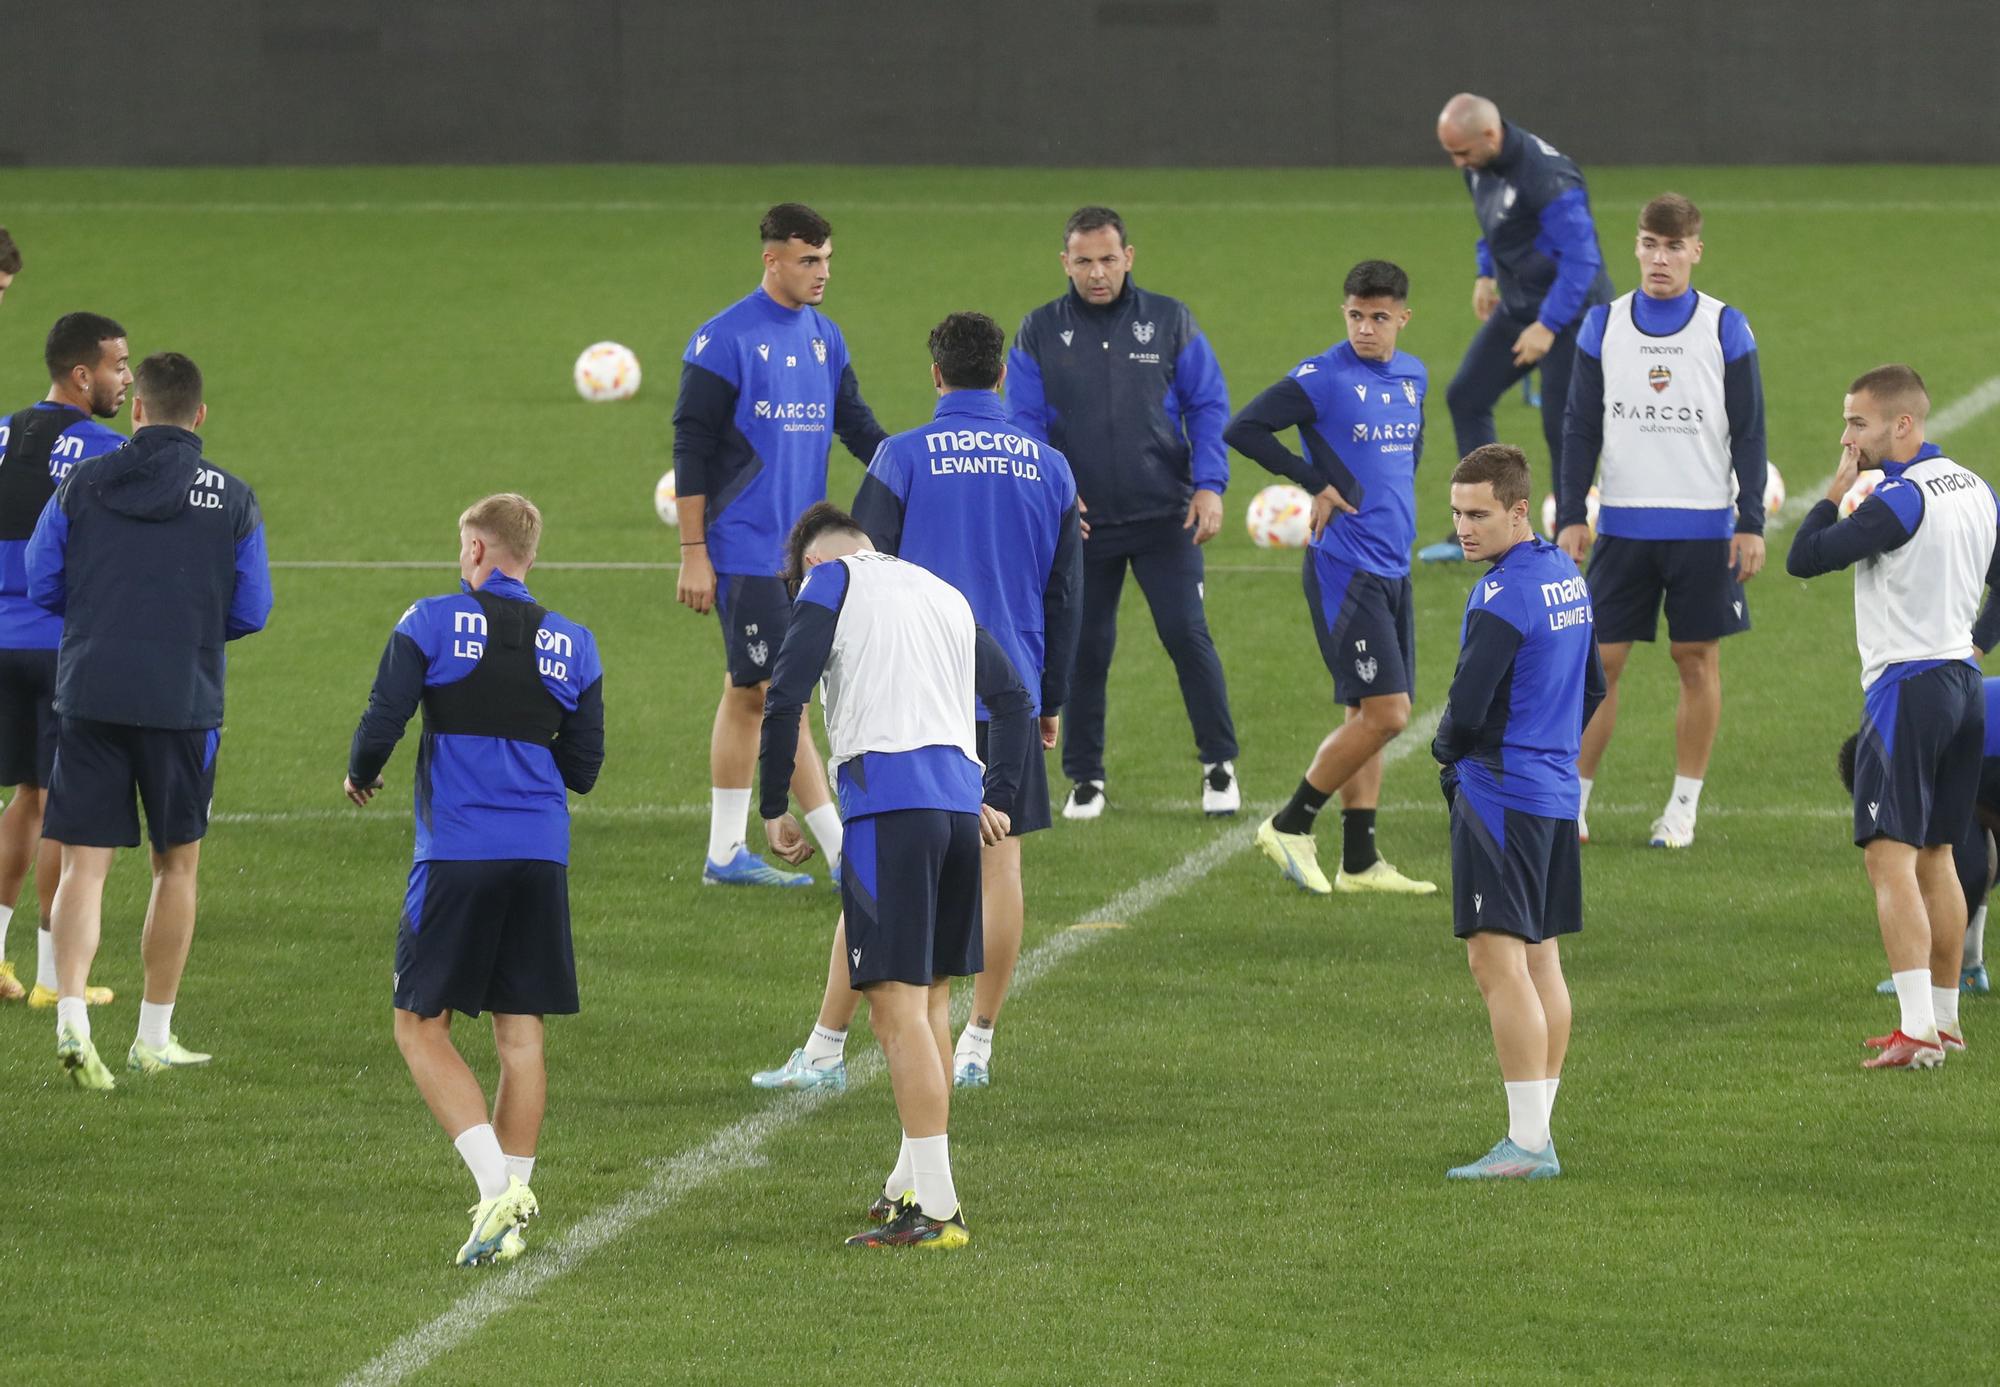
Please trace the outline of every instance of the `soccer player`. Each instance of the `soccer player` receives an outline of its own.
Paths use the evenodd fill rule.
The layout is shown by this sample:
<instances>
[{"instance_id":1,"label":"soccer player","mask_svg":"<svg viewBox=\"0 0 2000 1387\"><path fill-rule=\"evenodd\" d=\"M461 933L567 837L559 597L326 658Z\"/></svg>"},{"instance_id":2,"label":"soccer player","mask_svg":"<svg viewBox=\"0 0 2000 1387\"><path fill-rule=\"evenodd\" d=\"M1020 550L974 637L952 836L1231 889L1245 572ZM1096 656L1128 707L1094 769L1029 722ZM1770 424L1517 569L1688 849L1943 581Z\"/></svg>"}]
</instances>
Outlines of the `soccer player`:
<instances>
[{"instance_id":1,"label":"soccer player","mask_svg":"<svg viewBox=\"0 0 2000 1387\"><path fill-rule=\"evenodd\" d=\"M395 1040L430 1111L454 1142L478 1188L471 1233L456 1255L458 1265L510 1260L525 1249L519 1229L540 1210L531 1183L545 1106L544 1016L579 1010L567 890L569 819L566 791L589 793L604 761L602 667L594 636L586 627L538 604L524 582L540 543L542 516L525 496L504 492L476 502L459 517L461 591L413 603L394 627L352 743L344 793L363 807L382 786L381 771L420 705L424 730L414 778L416 819L414 859L396 948L393 998ZM450 1040L453 1012L475 1016L490 1010L501 1074L489 1120L483 1089Z\"/></svg>"},{"instance_id":2,"label":"soccer player","mask_svg":"<svg viewBox=\"0 0 2000 1387\"><path fill-rule=\"evenodd\" d=\"M841 881L850 985L867 993L873 1027L887 1062L904 1136L898 1160L869 1216L879 1224L847 1240L851 1246L963 1247L969 1238L950 1168L948 1126L953 1064L948 1018L950 978L980 972L980 851L1005 840L1018 794L1020 768L1032 752L1033 702L1000 645L976 623L964 595L915 564L875 551L855 519L822 502L803 515L789 539L789 573L803 585L771 685L762 736L761 808L771 849L784 861L800 861L808 847L786 804L796 720L814 685L824 678L827 726L851 852ZM991 754L982 780L975 731L975 700L989 712Z\"/></svg>"},{"instance_id":3,"label":"soccer player","mask_svg":"<svg viewBox=\"0 0 2000 1387\"><path fill-rule=\"evenodd\" d=\"M261 512L248 484L204 458L197 431L206 418L201 372L188 356L166 351L146 357L134 375L131 442L74 466L41 515L25 552L29 597L63 619L53 703L60 720L42 832L61 847L61 878L51 907L56 976L57 1057L78 1087L108 1092L115 1083L93 1044L84 986L100 940L102 891L117 848L140 842L134 793L143 804L152 848L152 888L141 942L146 986L127 1068L140 1074L207 1063L211 1057L182 1046L171 1029L174 1007L195 924L200 846L208 825L224 706L225 643L264 628L272 596Z\"/></svg>"},{"instance_id":4,"label":"soccer player","mask_svg":"<svg viewBox=\"0 0 2000 1387\"><path fill-rule=\"evenodd\" d=\"M1974 812L1985 737L1985 704L1976 657L1999 639L2000 507L1990 486L1924 438L1930 399L1919 374L1907 365L1891 364L1866 372L1852 383L1845 399L1841 461L1827 493L1802 520L1787 557L1787 572L1803 580L1855 566L1854 609L1864 699L1854 773L1854 840L1862 849L1899 1005L1899 1026L1868 1044L1880 1051L1864 1068L1925 1069L1942 1064L1947 1050L1965 1048L1957 1007L1967 907L1953 864L1953 848ZM1863 468L1881 468L1886 477L1845 521L1837 507Z\"/></svg>"},{"instance_id":5,"label":"soccer player","mask_svg":"<svg viewBox=\"0 0 2000 1387\"><path fill-rule=\"evenodd\" d=\"M1552 471L1562 452L1563 424L1579 322L1586 308L1609 301L1613 289L1597 239L1585 181L1576 164L1539 137L1504 120L1492 100L1467 93L1454 95L1440 113L1436 133L1441 146L1464 177L1481 231L1471 309L1481 324L1446 392L1461 457L1498 438L1492 409L1516 382L1538 367L1541 373L1541 418ZM1453 562L1464 556L1455 537L1421 551L1424 561Z\"/></svg>"},{"instance_id":6,"label":"soccer player","mask_svg":"<svg viewBox=\"0 0 2000 1387\"><path fill-rule=\"evenodd\" d=\"M1117 636L1117 612L1128 565L1144 593L1158 634L1174 664L1202 767L1201 807L1211 817L1235 814L1242 799L1233 764L1238 750L1223 671L1203 611L1204 571L1201 547L1219 531L1230 468L1221 433L1230 415L1226 385L1213 351L1184 303L1139 287L1130 275L1135 253L1117 212L1092 205L1075 211L1065 226L1061 259L1069 291L1025 316L1009 357L1007 400L1015 427L1062 450L1074 469L1085 521L1082 621L1063 742L1063 771L1074 784L1062 811L1067 820L1094 820L1105 808L1106 685Z\"/></svg>"},{"instance_id":7,"label":"soccer player","mask_svg":"<svg viewBox=\"0 0 2000 1387\"><path fill-rule=\"evenodd\" d=\"M1572 1006L1561 968L1558 939L1582 927L1582 889L1575 819L1579 797L1575 761L1582 730L1605 693L1602 665L1592 638L1591 597L1575 563L1556 546L1535 536L1528 523L1529 468L1521 449L1492 443L1463 458L1450 479L1453 520L1467 559L1492 565L1469 593L1457 667L1433 745L1450 810L1455 934L1466 941L1469 965L1485 1000L1508 1105L1508 1134L1481 1159L1447 1172L1452 1179L1549 1178L1561 1173L1549 1123L1571 1031Z\"/></svg>"},{"instance_id":8,"label":"soccer player","mask_svg":"<svg viewBox=\"0 0 2000 1387\"><path fill-rule=\"evenodd\" d=\"M711 734L712 808L703 884L804 887L812 877L775 868L746 846L752 779L771 660L782 644L792 605L778 575L787 533L802 511L825 496L831 430L865 463L886 435L862 398L840 329L820 311L830 271L831 227L801 203L772 206L761 222L764 273L760 287L697 329L686 349L673 423L681 559L678 599L696 613L717 612L725 646L726 677ZM816 746L802 717L794 792L837 878L842 830Z\"/></svg>"},{"instance_id":9,"label":"soccer player","mask_svg":"<svg viewBox=\"0 0 2000 1387\"><path fill-rule=\"evenodd\" d=\"M1765 425L1756 343L1742 311L1691 287L1692 272L1703 256L1701 213L1690 200L1671 192L1651 200L1640 212L1636 249L1641 288L1585 313L1572 373L1561 460L1556 476L1557 542L1588 574L1609 694L1585 733L1580 762L1579 835L1587 843L1586 813L1595 777L1616 723L1620 679L1634 641L1653 642L1663 596L1672 658L1679 672L1675 778L1665 809L1652 825L1649 842L1655 847L1686 848L1693 841L1699 798L1721 716L1720 639L1750 629L1743 586L1764 566ZM1587 493L1602 461L1601 508L1593 547L1587 522Z\"/></svg>"},{"instance_id":10,"label":"soccer player","mask_svg":"<svg viewBox=\"0 0 2000 1387\"><path fill-rule=\"evenodd\" d=\"M1408 879L1378 854L1375 839L1384 747L1408 726L1414 682L1414 608L1408 553L1415 534L1414 473L1421 455L1427 372L1422 362L1396 346L1410 318L1408 276L1392 262L1369 260L1350 269L1342 287L1346 340L1303 362L1239 413L1224 432L1229 445L1314 495L1313 540L1304 559L1304 587L1314 632L1347 719L1323 740L1291 800L1258 828L1258 845L1297 886L1318 895L1337 890L1430 894L1436 884ZM1313 831L1316 816L1335 792L1342 796L1343 860L1332 884L1319 865ZM1297 427L1307 456L1294 455L1277 435Z\"/></svg>"},{"instance_id":11,"label":"soccer player","mask_svg":"<svg viewBox=\"0 0 2000 1387\"><path fill-rule=\"evenodd\" d=\"M992 319L977 313L953 313L930 333L931 375L939 400L932 424L891 437L877 453L857 495L853 513L877 550L918 564L956 587L1038 697L1041 743L1028 747L1007 838L982 851L984 968L976 979L973 1008L953 1055L954 1084L981 1088L989 1083L994 1030L1020 951L1024 922L1020 838L1051 825L1042 748L1055 746L1076 634L1081 580L1081 537L1074 481L1060 451L1013 431L998 393L1005 379L1005 334ZM847 984L845 931L837 926L822 1009L806 1041L781 1068L752 1075L756 1087L791 1089L845 1085L844 1043L861 996ZM989 755L990 723L981 709L975 747L983 763Z\"/></svg>"},{"instance_id":12,"label":"soccer player","mask_svg":"<svg viewBox=\"0 0 2000 1387\"><path fill-rule=\"evenodd\" d=\"M6 228L0 226L0 300L4 299L5 293L23 267L23 261L20 250Z\"/></svg>"},{"instance_id":13,"label":"soccer player","mask_svg":"<svg viewBox=\"0 0 2000 1387\"><path fill-rule=\"evenodd\" d=\"M62 620L29 599L25 556L29 538L55 488L78 462L122 446L124 437L100 421L117 417L133 379L125 330L113 320L93 313L70 313L57 320L44 345L51 386L46 399L0 422L0 783L15 790L0 817L0 1001L21 999L24 990L5 951L8 927L30 866L35 870L39 913L37 979L27 999L32 1008L53 1008L58 997L49 912L60 872L61 847L41 837L45 793L53 767L58 726L53 704ZM86 1003L100 1006L114 999L109 987L85 986ZM0 229L0 268L5 266L9 245Z\"/></svg>"}]
</instances>

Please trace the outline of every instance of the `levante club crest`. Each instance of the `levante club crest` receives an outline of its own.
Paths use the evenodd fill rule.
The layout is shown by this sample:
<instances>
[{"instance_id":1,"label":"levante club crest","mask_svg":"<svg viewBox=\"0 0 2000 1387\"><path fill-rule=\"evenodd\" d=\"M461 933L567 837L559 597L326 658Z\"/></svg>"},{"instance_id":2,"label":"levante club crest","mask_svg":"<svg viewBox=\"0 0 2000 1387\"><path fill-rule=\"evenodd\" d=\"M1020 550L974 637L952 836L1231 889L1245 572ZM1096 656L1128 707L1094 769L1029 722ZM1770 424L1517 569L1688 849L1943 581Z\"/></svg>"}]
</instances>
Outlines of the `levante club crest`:
<instances>
[{"instance_id":1,"label":"levante club crest","mask_svg":"<svg viewBox=\"0 0 2000 1387\"><path fill-rule=\"evenodd\" d=\"M1669 368L1663 365L1655 365L1648 371L1648 380L1651 387L1656 393L1663 392L1671 384L1672 374Z\"/></svg>"}]
</instances>

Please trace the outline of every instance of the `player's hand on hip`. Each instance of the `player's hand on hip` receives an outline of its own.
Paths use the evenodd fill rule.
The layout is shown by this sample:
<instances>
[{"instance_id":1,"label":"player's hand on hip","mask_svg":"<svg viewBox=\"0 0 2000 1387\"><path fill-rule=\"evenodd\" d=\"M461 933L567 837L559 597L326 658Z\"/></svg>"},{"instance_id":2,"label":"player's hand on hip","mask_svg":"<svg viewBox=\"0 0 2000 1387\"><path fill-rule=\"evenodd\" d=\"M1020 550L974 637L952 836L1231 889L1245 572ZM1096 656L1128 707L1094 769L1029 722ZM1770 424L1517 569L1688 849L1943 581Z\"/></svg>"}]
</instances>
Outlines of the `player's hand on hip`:
<instances>
[{"instance_id":1,"label":"player's hand on hip","mask_svg":"<svg viewBox=\"0 0 2000 1387\"><path fill-rule=\"evenodd\" d=\"M1313 497L1310 525L1311 536L1315 541L1319 537L1336 513L1353 514L1356 510L1335 487L1328 485Z\"/></svg>"},{"instance_id":2,"label":"player's hand on hip","mask_svg":"<svg viewBox=\"0 0 2000 1387\"><path fill-rule=\"evenodd\" d=\"M692 544L682 547L677 596L679 601L698 614L706 614L713 608L716 594L716 576L705 544Z\"/></svg>"},{"instance_id":3,"label":"player's hand on hip","mask_svg":"<svg viewBox=\"0 0 2000 1387\"><path fill-rule=\"evenodd\" d=\"M788 812L778 818L765 820L766 838L772 852L788 864L799 865L812 857L814 850L794 816Z\"/></svg>"},{"instance_id":4,"label":"player's hand on hip","mask_svg":"<svg viewBox=\"0 0 2000 1387\"><path fill-rule=\"evenodd\" d=\"M1584 563L1590 550L1592 540L1589 525L1573 524L1561 528L1556 538L1557 546L1578 565Z\"/></svg>"},{"instance_id":5,"label":"player's hand on hip","mask_svg":"<svg viewBox=\"0 0 2000 1387\"><path fill-rule=\"evenodd\" d=\"M982 803L979 814L981 842L986 846L998 846L1007 836L1011 827L1010 815Z\"/></svg>"},{"instance_id":6,"label":"player's hand on hip","mask_svg":"<svg viewBox=\"0 0 2000 1387\"><path fill-rule=\"evenodd\" d=\"M1219 532L1223 518L1223 504L1220 494L1204 488L1193 493L1183 526L1184 530L1193 528L1195 545L1204 544Z\"/></svg>"},{"instance_id":7,"label":"player's hand on hip","mask_svg":"<svg viewBox=\"0 0 2000 1387\"><path fill-rule=\"evenodd\" d=\"M1050 714L1039 717L1039 729L1041 744L1044 749L1052 749L1057 745L1060 734L1060 715Z\"/></svg>"},{"instance_id":8,"label":"player's hand on hip","mask_svg":"<svg viewBox=\"0 0 2000 1387\"><path fill-rule=\"evenodd\" d=\"M384 781L378 775L372 783L365 786L357 786L351 778L344 778L343 789L346 797L356 805L365 807L376 793L383 788Z\"/></svg>"},{"instance_id":9,"label":"player's hand on hip","mask_svg":"<svg viewBox=\"0 0 2000 1387\"><path fill-rule=\"evenodd\" d=\"M1739 582L1748 582L1760 572L1766 562L1766 548L1764 536L1739 532L1733 536L1730 543L1730 562Z\"/></svg>"},{"instance_id":10,"label":"player's hand on hip","mask_svg":"<svg viewBox=\"0 0 2000 1387\"><path fill-rule=\"evenodd\" d=\"M1475 279L1472 300L1472 310L1477 320L1483 323L1488 320L1499 304L1500 298L1496 278L1482 276Z\"/></svg>"},{"instance_id":11,"label":"player's hand on hip","mask_svg":"<svg viewBox=\"0 0 2000 1387\"><path fill-rule=\"evenodd\" d=\"M1548 353L1554 342L1556 334L1544 324L1536 320L1517 337L1513 347L1514 364L1518 367L1529 367L1540 361Z\"/></svg>"},{"instance_id":12,"label":"player's hand on hip","mask_svg":"<svg viewBox=\"0 0 2000 1387\"><path fill-rule=\"evenodd\" d=\"M1826 499L1833 501L1838 505L1857 481L1862 466L1859 449L1852 445L1843 445L1838 466L1826 493Z\"/></svg>"}]
</instances>

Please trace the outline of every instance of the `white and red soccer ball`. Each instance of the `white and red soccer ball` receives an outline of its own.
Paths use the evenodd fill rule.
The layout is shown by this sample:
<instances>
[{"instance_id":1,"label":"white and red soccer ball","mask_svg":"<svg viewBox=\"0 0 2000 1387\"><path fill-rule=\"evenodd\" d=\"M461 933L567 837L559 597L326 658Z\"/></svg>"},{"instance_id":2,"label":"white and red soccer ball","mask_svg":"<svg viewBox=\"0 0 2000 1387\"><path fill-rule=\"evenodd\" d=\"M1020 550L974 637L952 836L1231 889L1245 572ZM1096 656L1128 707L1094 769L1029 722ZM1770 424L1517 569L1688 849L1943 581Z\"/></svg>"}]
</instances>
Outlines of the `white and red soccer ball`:
<instances>
[{"instance_id":1,"label":"white and red soccer ball","mask_svg":"<svg viewBox=\"0 0 2000 1387\"><path fill-rule=\"evenodd\" d=\"M636 394L641 382L641 369L636 355L628 348L616 342L601 341L586 348L576 361L573 374L575 386L580 396L587 401L597 403L625 400Z\"/></svg>"},{"instance_id":2,"label":"white and red soccer ball","mask_svg":"<svg viewBox=\"0 0 2000 1387\"><path fill-rule=\"evenodd\" d=\"M1307 492L1297 486L1283 483L1265 487L1253 497L1246 512L1246 526L1253 543L1260 548L1303 548L1309 542L1312 504Z\"/></svg>"}]
</instances>

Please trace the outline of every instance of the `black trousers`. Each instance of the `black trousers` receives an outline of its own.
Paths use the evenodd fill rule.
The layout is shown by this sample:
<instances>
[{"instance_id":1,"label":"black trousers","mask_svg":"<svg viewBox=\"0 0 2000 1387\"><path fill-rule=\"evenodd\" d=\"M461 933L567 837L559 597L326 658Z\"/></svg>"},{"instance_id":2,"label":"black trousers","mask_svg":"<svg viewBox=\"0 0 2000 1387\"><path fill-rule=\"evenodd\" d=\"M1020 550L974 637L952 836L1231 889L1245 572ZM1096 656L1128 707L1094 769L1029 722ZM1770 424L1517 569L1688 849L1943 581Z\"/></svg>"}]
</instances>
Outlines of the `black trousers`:
<instances>
[{"instance_id":1,"label":"black trousers","mask_svg":"<svg viewBox=\"0 0 2000 1387\"><path fill-rule=\"evenodd\" d=\"M1577 341L1576 324L1558 334L1548 352L1535 367L1516 367L1513 358L1513 343L1530 324L1497 307L1473 338L1446 393L1460 459L1481 445L1499 441L1492 410L1514 385L1535 368L1542 372L1541 408L1542 428L1551 464L1548 483L1552 488L1554 467L1561 455L1563 424Z\"/></svg>"}]
</instances>

